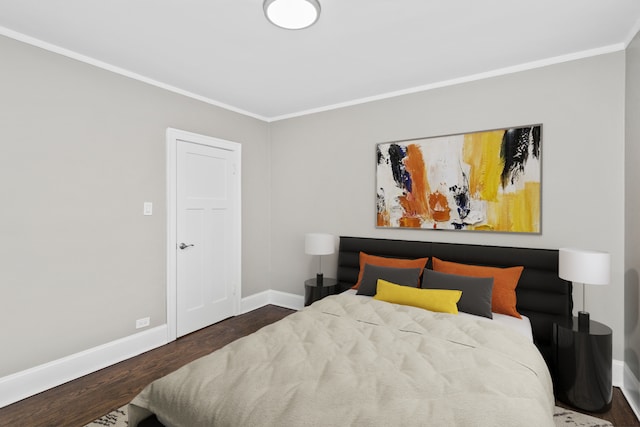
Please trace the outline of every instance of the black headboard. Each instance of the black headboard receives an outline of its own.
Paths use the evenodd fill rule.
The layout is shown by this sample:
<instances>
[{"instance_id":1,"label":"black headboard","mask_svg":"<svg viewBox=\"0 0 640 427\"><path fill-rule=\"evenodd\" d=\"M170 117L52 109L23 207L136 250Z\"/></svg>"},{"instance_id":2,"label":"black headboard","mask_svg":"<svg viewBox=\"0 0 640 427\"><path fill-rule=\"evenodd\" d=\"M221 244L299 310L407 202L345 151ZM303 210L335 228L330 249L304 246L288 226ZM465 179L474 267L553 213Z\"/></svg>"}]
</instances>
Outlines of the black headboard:
<instances>
[{"instance_id":1,"label":"black headboard","mask_svg":"<svg viewBox=\"0 0 640 427\"><path fill-rule=\"evenodd\" d=\"M558 277L558 250L490 246L366 238L340 236L337 278L344 291L356 283L359 271L359 252L386 257L405 258L436 257L443 260L469 264L503 267L525 266L516 289L517 299L517 311L531 319L534 341L553 373L552 342L553 322L565 322L572 317L572 284ZM430 258L427 268L432 268Z\"/></svg>"}]
</instances>

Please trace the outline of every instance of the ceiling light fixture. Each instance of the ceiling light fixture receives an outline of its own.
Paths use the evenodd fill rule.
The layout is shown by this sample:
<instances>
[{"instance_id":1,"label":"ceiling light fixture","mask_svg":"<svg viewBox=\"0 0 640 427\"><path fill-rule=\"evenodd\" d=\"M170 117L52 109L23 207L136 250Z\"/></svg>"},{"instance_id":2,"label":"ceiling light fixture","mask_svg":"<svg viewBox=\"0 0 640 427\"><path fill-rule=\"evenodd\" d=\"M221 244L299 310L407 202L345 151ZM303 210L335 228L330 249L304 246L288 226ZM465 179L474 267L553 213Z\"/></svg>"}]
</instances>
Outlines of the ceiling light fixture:
<instances>
[{"instance_id":1,"label":"ceiling light fixture","mask_svg":"<svg viewBox=\"0 0 640 427\"><path fill-rule=\"evenodd\" d=\"M316 0L265 0L263 4L264 13L268 20L275 25L282 28L294 30L307 28L312 25L318 20L320 12L320 3Z\"/></svg>"}]
</instances>

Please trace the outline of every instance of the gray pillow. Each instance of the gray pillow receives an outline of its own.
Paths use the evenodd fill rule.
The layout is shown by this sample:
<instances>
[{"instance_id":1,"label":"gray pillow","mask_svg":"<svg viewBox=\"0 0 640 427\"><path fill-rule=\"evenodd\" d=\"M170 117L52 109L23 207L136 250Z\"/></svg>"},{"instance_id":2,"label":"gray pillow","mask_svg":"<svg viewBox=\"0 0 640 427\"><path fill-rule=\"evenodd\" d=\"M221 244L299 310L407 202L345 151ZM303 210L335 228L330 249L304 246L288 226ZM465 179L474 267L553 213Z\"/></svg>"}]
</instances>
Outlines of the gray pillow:
<instances>
[{"instance_id":1,"label":"gray pillow","mask_svg":"<svg viewBox=\"0 0 640 427\"><path fill-rule=\"evenodd\" d=\"M489 318L493 318L491 309L492 305L492 291L494 279L492 277L488 278L481 278L457 275L437 272L426 268L423 273L421 288L429 289L462 290L462 295L457 305L459 311Z\"/></svg>"},{"instance_id":2,"label":"gray pillow","mask_svg":"<svg viewBox=\"0 0 640 427\"><path fill-rule=\"evenodd\" d=\"M357 295L375 296L377 289L377 280L382 279L395 284L405 286L418 287L420 274L422 269L418 268L404 268L386 267L369 264L365 264L362 279L357 291Z\"/></svg>"}]
</instances>

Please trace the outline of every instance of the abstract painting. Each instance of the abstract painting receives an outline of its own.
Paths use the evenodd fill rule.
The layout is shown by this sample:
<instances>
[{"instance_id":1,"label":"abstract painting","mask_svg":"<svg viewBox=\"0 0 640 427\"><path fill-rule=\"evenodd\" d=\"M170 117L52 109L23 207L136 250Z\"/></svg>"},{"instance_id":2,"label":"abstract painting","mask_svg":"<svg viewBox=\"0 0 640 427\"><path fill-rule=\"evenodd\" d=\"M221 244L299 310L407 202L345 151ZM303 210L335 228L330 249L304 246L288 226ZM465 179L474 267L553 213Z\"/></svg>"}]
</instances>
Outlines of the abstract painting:
<instances>
[{"instance_id":1,"label":"abstract painting","mask_svg":"<svg viewBox=\"0 0 640 427\"><path fill-rule=\"evenodd\" d=\"M455 230L476 230L500 232L541 233L541 124L521 127L377 144L377 227Z\"/></svg>"}]
</instances>

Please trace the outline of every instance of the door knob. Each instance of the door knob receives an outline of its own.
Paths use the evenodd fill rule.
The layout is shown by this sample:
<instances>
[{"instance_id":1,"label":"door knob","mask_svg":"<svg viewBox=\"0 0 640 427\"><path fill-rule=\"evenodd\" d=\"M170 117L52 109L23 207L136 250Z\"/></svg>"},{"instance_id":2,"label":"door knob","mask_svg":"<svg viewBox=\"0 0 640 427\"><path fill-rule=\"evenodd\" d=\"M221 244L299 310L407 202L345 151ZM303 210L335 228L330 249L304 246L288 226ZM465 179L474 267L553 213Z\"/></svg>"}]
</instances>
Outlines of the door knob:
<instances>
[{"instance_id":1,"label":"door knob","mask_svg":"<svg viewBox=\"0 0 640 427\"><path fill-rule=\"evenodd\" d=\"M188 245L184 243L181 243L179 246L179 248L183 250L189 247L193 247L194 245L192 244L188 244Z\"/></svg>"}]
</instances>

